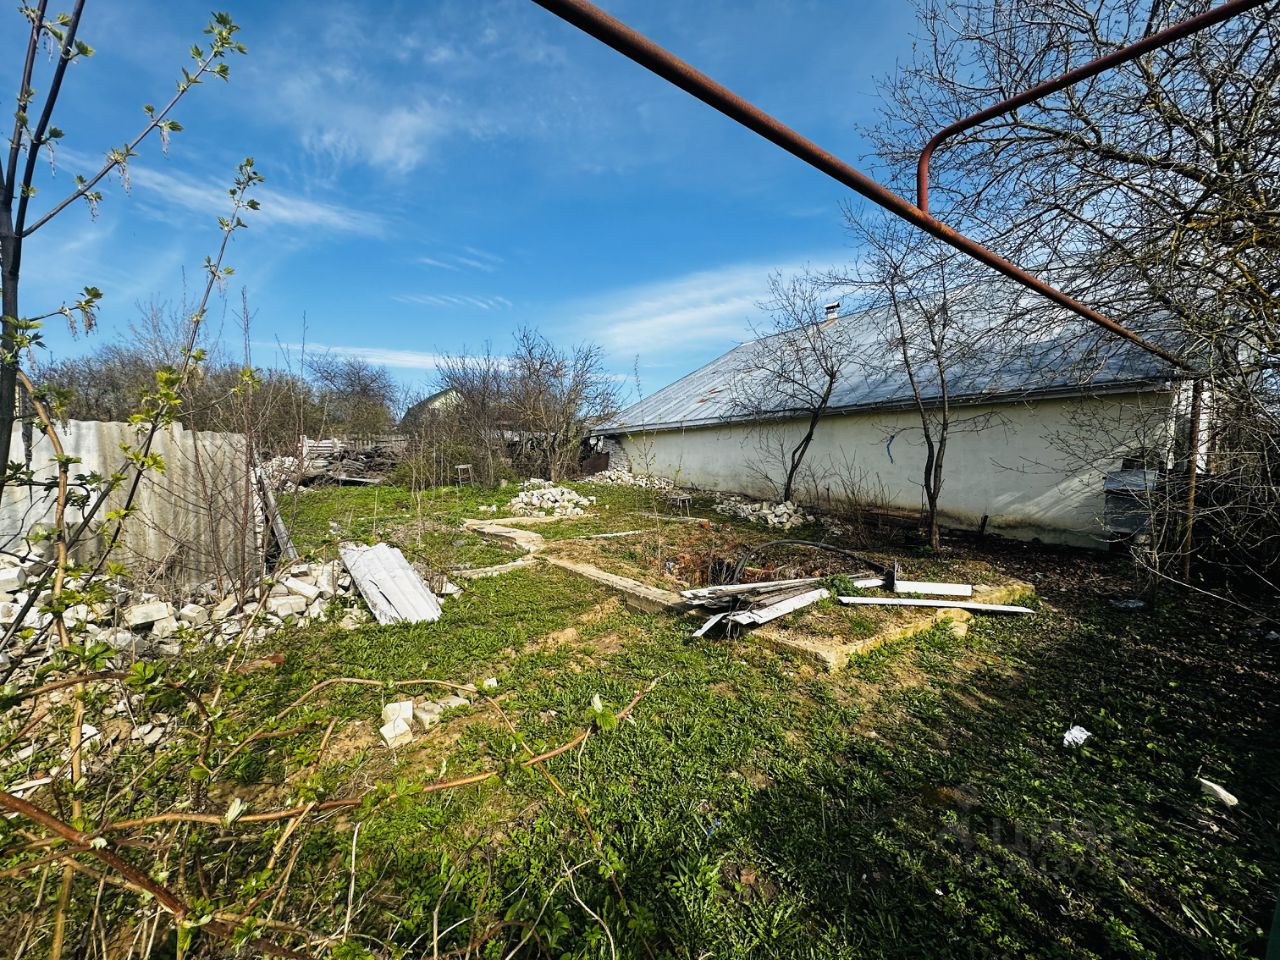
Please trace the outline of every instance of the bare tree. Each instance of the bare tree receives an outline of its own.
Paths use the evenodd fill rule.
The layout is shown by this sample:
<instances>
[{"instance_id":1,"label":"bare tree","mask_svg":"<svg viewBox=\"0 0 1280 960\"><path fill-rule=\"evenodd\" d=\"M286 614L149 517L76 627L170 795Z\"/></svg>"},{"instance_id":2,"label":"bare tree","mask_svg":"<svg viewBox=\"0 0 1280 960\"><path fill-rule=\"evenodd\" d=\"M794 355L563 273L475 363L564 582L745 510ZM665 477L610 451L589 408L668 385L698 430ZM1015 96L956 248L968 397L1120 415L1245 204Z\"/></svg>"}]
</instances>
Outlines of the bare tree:
<instances>
[{"instance_id":1,"label":"bare tree","mask_svg":"<svg viewBox=\"0 0 1280 960\"><path fill-rule=\"evenodd\" d=\"M1278 529L1275 436L1280 428L1273 381L1266 372L1280 363L1280 127L1280 6L1270 3L993 120L951 140L932 162L931 212L1015 260L1038 264L1056 285L1180 352L1196 365L1209 421L1203 433L1205 456L1188 439L1182 446L1189 494L1202 467L1213 469L1216 505L1236 501L1231 536L1260 549ZM919 149L936 131L963 116L1211 6L1210 0L1115 0L1063 3L1058 0L916 0L921 34L913 57L883 84L884 118L870 133L890 178L909 190ZM1196 514L1188 496L1187 527Z\"/></svg>"},{"instance_id":2,"label":"bare tree","mask_svg":"<svg viewBox=\"0 0 1280 960\"><path fill-rule=\"evenodd\" d=\"M604 370L602 347L591 343L582 343L568 349L560 348L534 329L526 326L516 331L507 371L507 405L516 424L531 435L543 454L549 479L555 481L564 477L579 459L582 443L591 428L605 421L618 409L619 383Z\"/></svg>"},{"instance_id":3,"label":"bare tree","mask_svg":"<svg viewBox=\"0 0 1280 960\"><path fill-rule=\"evenodd\" d=\"M488 343L479 354L470 354L465 350L457 354L446 356L439 367L439 382L442 390L451 391L456 398L447 405L436 419L436 438L439 445L448 450L468 451L466 460L482 471L481 480L488 485L497 482L505 451L502 432L505 416L507 365L505 359L495 354Z\"/></svg>"},{"instance_id":4,"label":"bare tree","mask_svg":"<svg viewBox=\"0 0 1280 960\"><path fill-rule=\"evenodd\" d=\"M807 274L784 278L778 273L769 278L770 294L760 305L770 319L753 331L757 335L734 372L729 405L734 417L752 422L766 447L774 446L774 433L787 430L787 424L802 417L805 431L794 444L784 436L775 438L785 475L780 494L783 500L792 501L797 479L820 422L829 407L837 385L857 356L857 344L849 335L849 325L827 316L823 295L830 292L830 281Z\"/></svg>"},{"instance_id":5,"label":"bare tree","mask_svg":"<svg viewBox=\"0 0 1280 960\"><path fill-rule=\"evenodd\" d=\"M216 13L205 30L209 44L190 48L195 69L183 70L176 91L162 107L144 106L147 120L141 131L123 146L110 148L101 167L91 177L76 176L73 190L42 213L31 209L30 202L37 195L36 172L40 152L50 153L65 133L51 121L69 67L93 55L93 48L78 37L85 0L77 0L70 14L47 15L47 1L23 5L18 9L30 28L14 102L13 125L0 174L0 449L7 460L15 418L21 352L40 343L39 326L45 319L63 315L72 327L92 328L102 292L91 285L53 309L23 314L19 294L24 241L76 201L86 200L92 213L104 197L96 186L113 171L126 178L128 165L137 148L154 130L165 140L183 127L168 116L180 99L207 76L230 77L225 57L247 50L235 37L238 28L227 14ZM42 84L36 77L38 53L43 43L53 55L50 74ZM7 472L0 473L0 492L9 478Z\"/></svg>"},{"instance_id":6,"label":"bare tree","mask_svg":"<svg viewBox=\"0 0 1280 960\"><path fill-rule=\"evenodd\" d=\"M398 403L399 388L387 369L358 358L328 353L307 358L307 369L316 382L318 400L330 429L352 435L375 434L387 431L394 421L394 410Z\"/></svg>"},{"instance_id":7,"label":"bare tree","mask_svg":"<svg viewBox=\"0 0 1280 960\"><path fill-rule=\"evenodd\" d=\"M953 432L986 429L995 417L990 413L962 414L954 403L956 371L971 378L979 361L985 370L999 368L1009 343L1000 326L1011 318L1009 312L973 317L973 301L979 301L979 309L989 306L989 298L977 293L979 278L972 264L944 245L913 230L900 221L878 215L866 220L849 209L845 217L862 253L851 275L833 276L830 281L861 294L865 308L849 320L861 328L857 339L864 344L864 368L893 382L905 378L925 450L921 480L929 544L935 550L940 548L939 505L945 480L945 459Z\"/></svg>"}]
</instances>

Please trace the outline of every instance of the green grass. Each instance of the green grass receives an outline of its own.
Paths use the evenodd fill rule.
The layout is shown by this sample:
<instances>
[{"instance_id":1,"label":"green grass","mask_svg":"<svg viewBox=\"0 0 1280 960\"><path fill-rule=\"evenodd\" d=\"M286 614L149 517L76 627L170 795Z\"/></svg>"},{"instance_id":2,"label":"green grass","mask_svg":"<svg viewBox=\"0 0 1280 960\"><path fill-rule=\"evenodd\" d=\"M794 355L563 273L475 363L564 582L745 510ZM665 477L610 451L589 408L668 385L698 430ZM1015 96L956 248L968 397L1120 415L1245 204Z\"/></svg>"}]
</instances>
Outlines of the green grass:
<instances>
[{"instance_id":1,"label":"green grass","mask_svg":"<svg viewBox=\"0 0 1280 960\"><path fill-rule=\"evenodd\" d=\"M195 804L218 812L237 794L257 810L383 788L361 808L310 823L284 845L299 854L277 919L328 933L345 923L353 824L359 822L349 956L430 957L435 928L440 955L482 943L477 955L534 957L899 958L942 957L1171 958L1260 956L1280 877L1280 765L1275 748L1280 692L1275 653L1224 609L1182 598L1166 619L1076 596L1021 619L976 618L962 639L942 627L855 658L846 672L826 676L746 639L694 641L688 619L630 614L603 588L558 569L539 566L468 583L436 624L342 629L315 623L267 638L258 653L284 652L282 667L234 677L214 758L319 681L338 676L478 683L492 675L517 736L479 700L394 756L374 739L381 703L403 694L384 687L331 687L280 724L306 728L242 753ZM281 875L263 870L286 825L260 829L187 829L189 850L229 909ZM343 487L298 496L291 529L314 550L325 549L329 518L370 535L418 506L405 491ZM128 802L134 816L190 798L187 776L198 742L193 736L150 768ZM630 718L546 765L568 796L516 760L569 740L591 723L594 695L614 710L656 679ZM433 491L433 517L444 525L498 494ZM445 793L414 793L443 775L500 769L502 778ZM1200 796L1197 775L1222 783L1241 799L1231 812ZM211 683L223 654L208 652L183 664L196 685ZM1094 734L1079 751L1063 748L1061 734L1076 723ZM851 636L868 627L860 611L831 607ZM335 742L318 768L312 766L325 726L336 716ZM935 559L927 576L951 580L959 566ZM12 903L33 897L38 876L31 874ZM625 490L610 501L626 517Z\"/></svg>"},{"instance_id":2,"label":"green grass","mask_svg":"<svg viewBox=\"0 0 1280 960\"><path fill-rule=\"evenodd\" d=\"M307 489L283 498L282 513L296 546L302 553L330 559L336 557L338 544L346 540L369 543L385 540L399 546L409 559L434 570L495 565L515 559L520 553L502 544L459 529L461 519L484 516L477 509L480 504L507 502L496 492L470 487L443 487L417 493L393 486L331 486Z\"/></svg>"},{"instance_id":3,"label":"green grass","mask_svg":"<svg viewBox=\"0 0 1280 960\"><path fill-rule=\"evenodd\" d=\"M976 619L966 639L941 629L858 658L848 673L825 677L745 642L690 642L685 621L618 610L583 618L608 595L559 571L536 569L477 583L436 625L299 633L281 671L246 678L235 703L250 715L276 710L319 679L347 673L388 679L433 676L460 682L500 676L504 709L533 751L570 739L587 721L594 694L615 709L656 677L658 684L627 721L548 765L572 798L565 802L537 774L512 768L501 781L441 794L390 798L361 812L357 929L406 949L430 930L438 904L441 927L463 921L443 943L454 949L474 935L512 946L533 923L545 948L560 956L609 956L602 929L581 904L607 923L620 955L679 957L1235 957L1255 955L1277 878L1276 791L1274 664L1268 653L1205 634L1090 607L1077 622L1049 612L1019 620ZM376 772L403 785L435 778L445 758L449 774L502 767L520 753L510 731L475 707L455 737L410 752L395 769L380 746L326 768L324 790L342 793ZM344 903L350 825L335 824L311 830L295 883L323 902ZM236 779L281 783L314 749L319 730L239 766ZM317 721L336 714L369 724L387 693L360 688L335 691L313 708ZM1241 797L1240 812L1228 814L1199 796L1197 774L1226 784ZM1094 733L1079 752L1062 748L1062 732L1076 722ZM552 648L532 641L576 623L577 638ZM597 848L574 812L585 809L602 846ZM279 834L269 831L258 850L263 857ZM615 872L627 909L607 877ZM574 866L575 898L564 878Z\"/></svg>"}]
</instances>

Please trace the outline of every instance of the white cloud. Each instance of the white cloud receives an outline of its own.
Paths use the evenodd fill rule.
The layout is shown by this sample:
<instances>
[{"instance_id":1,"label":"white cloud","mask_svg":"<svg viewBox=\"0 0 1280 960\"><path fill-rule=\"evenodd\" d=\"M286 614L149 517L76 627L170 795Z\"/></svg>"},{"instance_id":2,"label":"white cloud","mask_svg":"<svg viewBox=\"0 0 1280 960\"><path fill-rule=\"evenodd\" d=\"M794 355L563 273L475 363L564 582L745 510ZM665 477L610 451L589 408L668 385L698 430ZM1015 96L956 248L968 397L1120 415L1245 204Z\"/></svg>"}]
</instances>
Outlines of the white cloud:
<instances>
[{"instance_id":1,"label":"white cloud","mask_svg":"<svg viewBox=\"0 0 1280 960\"><path fill-rule=\"evenodd\" d=\"M251 188L249 196L260 201L261 210L243 213L243 219L252 227L274 227L305 228L370 236L381 234L385 225L379 216L360 210L309 198L272 188L268 177L267 183ZM128 175L130 187L150 195L150 200L162 207L171 206L212 217L229 215L231 206L228 194L231 172L224 178L204 177L177 170L167 170L136 157L129 164ZM64 149L59 156L63 163L84 170L95 170L101 166L101 159Z\"/></svg>"},{"instance_id":2,"label":"white cloud","mask_svg":"<svg viewBox=\"0 0 1280 960\"><path fill-rule=\"evenodd\" d=\"M665 353L675 348L741 341L751 335L751 323L762 318L758 304L766 296L769 276L777 271L787 275L805 269L804 261L788 263L739 263L600 294L593 305L576 303L576 312L583 314L577 324L614 355ZM597 305L602 302L609 305L602 311Z\"/></svg>"},{"instance_id":3,"label":"white cloud","mask_svg":"<svg viewBox=\"0 0 1280 960\"><path fill-rule=\"evenodd\" d=\"M466 268L489 273L496 272L504 261L502 257L468 246L462 246L464 253L450 252L439 252L434 256L423 256L418 258L418 262L424 265L456 272Z\"/></svg>"},{"instance_id":4,"label":"white cloud","mask_svg":"<svg viewBox=\"0 0 1280 960\"><path fill-rule=\"evenodd\" d=\"M425 265L438 268L456 272L460 269L457 265L448 263L438 259L430 257L419 257L418 262Z\"/></svg>"},{"instance_id":5,"label":"white cloud","mask_svg":"<svg viewBox=\"0 0 1280 960\"><path fill-rule=\"evenodd\" d=\"M487 272L492 272L497 269L494 264L485 262L474 258L463 256L456 256L457 263Z\"/></svg>"},{"instance_id":6,"label":"white cloud","mask_svg":"<svg viewBox=\"0 0 1280 960\"><path fill-rule=\"evenodd\" d=\"M244 219L252 226L277 226L298 227L364 235L379 235L384 227L381 218L368 212L307 198L271 188L269 184L251 188L249 195L261 203L260 210L243 214ZM163 171L153 167L140 167L131 171L132 182L137 186L155 193L178 205L196 212L224 216L230 211L226 183Z\"/></svg>"},{"instance_id":7,"label":"white cloud","mask_svg":"<svg viewBox=\"0 0 1280 960\"><path fill-rule=\"evenodd\" d=\"M444 294L406 294L393 296L393 300L400 303L439 307L472 307L485 310L510 308L514 305L507 297L492 295L481 296Z\"/></svg>"},{"instance_id":8,"label":"white cloud","mask_svg":"<svg viewBox=\"0 0 1280 960\"><path fill-rule=\"evenodd\" d=\"M443 354L391 348L329 345L320 343L259 343L255 346L275 347L292 354L333 355L363 360L371 363L399 369L435 370L446 358Z\"/></svg>"}]
</instances>

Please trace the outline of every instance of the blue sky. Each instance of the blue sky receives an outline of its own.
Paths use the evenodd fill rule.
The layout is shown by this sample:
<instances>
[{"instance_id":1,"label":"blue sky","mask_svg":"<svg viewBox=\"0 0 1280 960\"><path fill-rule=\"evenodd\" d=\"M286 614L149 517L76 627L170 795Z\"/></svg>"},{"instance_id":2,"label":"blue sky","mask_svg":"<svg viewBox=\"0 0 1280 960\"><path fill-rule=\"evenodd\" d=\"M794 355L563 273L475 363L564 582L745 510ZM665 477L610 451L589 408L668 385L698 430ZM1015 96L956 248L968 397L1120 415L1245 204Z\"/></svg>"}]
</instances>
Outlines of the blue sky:
<instances>
[{"instance_id":1,"label":"blue sky","mask_svg":"<svg viewBox=\"0 0 1280 960\"><path fill-rule=\"evenodd\" d=\"M835 264L851 257L838 208L848 191L525 0L434 0L424 3L253 2L228 7L250 52L231 61L232 79L197 87L173 114L185 128L163 153L158 139L148 140L131 166L129 191L113 181L96 220L79 204L29 239L24 258L24 313L45 312L89 283L104 290L100 328L77 341L51 322L47 338L55 357L126 336L142 301L178 301L218 239L216 225L237 160L251 154L266 179L250 229L237 235L227 259L237 274L211 319L237 351L241 337L229 313L245 287L253 310L254 363L280 363L279 343L353 354L388 365L406 385L429 384L436 355L506 344L511 328L528 321L558 341L599 341L619 377L638 367L645 393L685 374L749 335L769 272ZM902 2L611 1L605 8L841 156L856 162L867 150L854 128L876 110L874 79L910 53L911 13ZM124 142L142 128L142 103L163 103L209 15L207 5L179 0L89 0L80 34L98 53L69 72L55 123L66 131L52 170L44 163L37 210L69 190L74 173L90 173L107 148ZM2 61L14 66L22 24L7 12L0 38Z\"/></svg>"}]
</instances>

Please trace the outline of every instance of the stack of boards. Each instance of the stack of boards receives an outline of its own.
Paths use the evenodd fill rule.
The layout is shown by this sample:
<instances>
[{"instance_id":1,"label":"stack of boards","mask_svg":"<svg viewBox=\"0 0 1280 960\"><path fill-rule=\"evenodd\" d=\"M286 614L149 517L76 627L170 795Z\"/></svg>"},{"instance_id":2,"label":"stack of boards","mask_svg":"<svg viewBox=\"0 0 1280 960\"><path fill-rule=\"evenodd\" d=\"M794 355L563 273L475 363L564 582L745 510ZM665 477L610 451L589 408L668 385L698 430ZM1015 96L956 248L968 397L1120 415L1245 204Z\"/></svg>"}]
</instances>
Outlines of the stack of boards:
<instances>
[{"instance_id":1,"label":"stack of boards","mask_svg":"<svg viewBox=\"0 0 1280 960\"><path fill-rule=\"evenodd\" d=\"M694 606L716 611L696 632L694 636L703 636L720 622L745 627L763 624L827 598L831 592L820 585L820 578L796 579L725 585L687 590L680 594ZM909 597L839 596L838 601L847 605L876 605L956 608L989 613L1032 613L1025 607L971 602L961 599L933 599ZM851 584L858 589L885 589L895 593L920 594L954 598L973 597L972 585L902 580L894 577L877 576L854 579Z\"/></svg>"}]
</instances>

